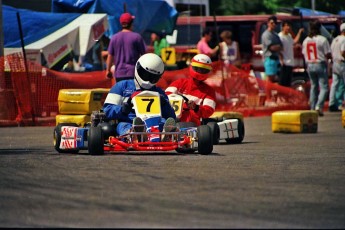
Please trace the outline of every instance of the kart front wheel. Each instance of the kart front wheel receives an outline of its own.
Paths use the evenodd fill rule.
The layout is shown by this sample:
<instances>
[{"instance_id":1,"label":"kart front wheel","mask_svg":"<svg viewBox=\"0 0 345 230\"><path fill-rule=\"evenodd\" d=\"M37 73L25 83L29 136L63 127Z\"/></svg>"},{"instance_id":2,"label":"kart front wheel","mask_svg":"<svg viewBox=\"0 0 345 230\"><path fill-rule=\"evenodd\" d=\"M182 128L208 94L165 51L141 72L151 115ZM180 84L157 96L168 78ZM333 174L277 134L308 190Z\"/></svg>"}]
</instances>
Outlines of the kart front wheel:
<instances>
[{"instance_id":1,"label":"kart front wheel","mask_svg":"<svg viewBox=\"0 0 345 230\"><path fill-rule=\"evenodd\" d=\"M212 135L210 127L207 125L202 125L197 127L198 141L198 152L201 154L206 155L211 154L213 150L213 146Z\"/></svg>"},{"instance_id":2,"label":"kart front wheel","mask_svg":"<svg viewBox=\"0 0 345 230\"><path fill-rule=\"evenodd\" d=\"M219 126L218 126L217 122L209 122L206 124L210 127L213 140L213 144L215 145L219 144L220 132Z\"/></svg>"},{"instance_id":3,"label":"kart front wheel","mask_svg":"<svg viewBox=\"0 0 345 230\"><path fill-rule=\"evenodd\" d=\"M78 127L78 125L74 123L60 123L54 128L53 137L53 142L55 150L60 153L78 153L79 151L79 149L61 149L60 146L62 137L61 130L63 126L69 126Z\"/></svg>"},{"instance_id":4,"label":"kart front wheel","mask_svg":"<svg viewBox=\"0 0 345 230\"><path fill-rule=\"evenodd\" d=\"M101 126L100 128L99 126L96 127L90 127L90 128L88 132L88 150L89 154L94 155L103 155L104 153L104 137Z\"/></svg>"}]
</instances>

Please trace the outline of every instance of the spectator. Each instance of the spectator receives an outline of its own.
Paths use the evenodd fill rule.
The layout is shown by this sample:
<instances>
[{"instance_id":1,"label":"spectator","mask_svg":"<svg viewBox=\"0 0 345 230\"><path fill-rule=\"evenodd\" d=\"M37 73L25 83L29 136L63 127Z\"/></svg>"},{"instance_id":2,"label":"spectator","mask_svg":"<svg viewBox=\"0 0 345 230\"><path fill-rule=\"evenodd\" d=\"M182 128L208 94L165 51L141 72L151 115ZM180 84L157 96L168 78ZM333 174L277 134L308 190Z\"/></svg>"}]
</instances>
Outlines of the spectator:
<instances>
[{"instance_id":1,"label":"spectator","mask_svg":"<svg viewBox=\"0 0 345 230\"><path fill-rule=\"evenodd\" d=\"M188 103L184 103L183 111L181 116L180 121L187 122L193 122L197 125L201 125L201 118L208 118L214 113L216 105L215 98L215 90L204 82L208 78L209 74L212 69L212 61L207 55L199 54L194 56L192 60L189 69L190 78L182 78L172 82L170 86L165 91L167 95L174 93L177 94L181 94L188 98Z\"/></svg>"},{"instance_id":2,"label":"spectator","mask_svg":"<svg viewBox=\"0 0 345 230\"><path fill-rule=\"evenodd\" d=\"M144 121L137 117L132 107L131 98L137 91L146 90L155 91L160 94L162 117L163 117L162 122L170 126L174 126L176 117L175 113L168 100L168 98L162 89L156 86L156 84L161 77L164 71L164 64L160 57L152 53L147 53L140 57L135 66L135 75L134 79L129 79L123 80L115 84L111 89L105 100L103 108L107 118L112 119L117 119L119 122L116 129L118 135L123 135L129 132L132 127L132 123L137 126L137 132L144 132Z\"/></svg>"},{"instance_id":3,"label":"spectator","mask_svg":"<svg viewBox=\"0 0 345 230\"><path fill-rule=\"evenodd\" d=\"M321 23L317 20L309 22L310 31L308 37L305 38L302 45L302 52L306 61L307 65L307 70L309 77L311 81L310 96L309 103L310 101L310 109L318 112L319 116L323 116L324 103L326 99L328 90L328 82L327 59L331 57L331 50L328 41L325 37L320 34Z\"/></svg>"},{"instance_id":4,"label":"spectator","mask_svg":"<svg viewBox=\"0 0 345 230\"><path fill-rule=\"evenodd\" d=\"M290 87L291 85L292 74L294 63L294 45L298 43L300 39L301 35L304 30L303 28L300 28L297 34L294 39L292 38L291 31L291 26L290 22L286 21L282 21L282 31L278 34L282 43L283 47L283 50L281 51L282 57L280 61L281 65L281 67L279 77L279 84L283 86Z\"/></svg>"},{"instance_id":5,"label":"spectator","mask_svg":"<svg viewBox=\"0 0 345 230\"><path fill-rule=\"evenodd\" d=\"M237 67L237 68L241 68L241 58L240 53L239 46L237 42L232 40L232 32L228 30L224 30L220 35L221 39L223 40L220 44L220 48L221 60L223 60L226 65L231 64Z\"/></svg>"},{"instance_id":6,"label":"spectator","mask_svg":"<svg viewBox=\"0 0 345 230\"><path fill-rule=\"evenodd\" d=\"M75 68L74 57L75 57L72 51L71 53L69 53L67 57L67 61L63 66L61 69L61 71L66 72L75 72L78 70ZM77 67L77 64L76 65Z\"/></svg>"},{"instance_id":7,"label":"spectator","mask_svg":"<svg viewBox=\"0 0 345 230\"><path fill-rule=\"evenodd\" d=\"M114 61L115 67L114 76L117 82L126 79L134 79L134 71L136 62L141 55L145 54L146 50L145 43L141 35L137 33L132 31L133 27L133 21L135 17L128 13L123 13L120 18L120 22L122 26L122 30L116 34L112 36L109 44L108 51L108 55L106 63L106 75L108 78L112 78L111 68Z\"/></svg>"},{"instance_id":8,"label":"spectator","mask_svg":"<svg viewBox=\"0 0 345 230\"><path fill-rule=\"evenodd\" d=\"M343 79L339 79L339 84L337 89L335 93L336 107L337 105L339 110L343 110L344 106L345 94L345 86L344 81Z\"/></svg>"},{"instance_id":9,"label":"spectator","mask_svg":"<svg viewBox=\"0 0 345 230\"><path fill-rule=\"evenodd\" d=\"M342 103L338 105L335 94L338 89L339 91L340 86L345 80L345 23L342 23L340 27L341 34L336 37L332 42L331 47L331 51L333 60L332 73L332 83L330 91L329 100L329 110L330 112L334 112L341 111L342 109ZM344 98L344 93L343 91L343 96L339 98L345 99Z\"/></svg>"},{"instance_id":10,"label":"spectator","mask_svg":"<svg viewBox=\"0 0 345 230\"><path fill-rule=\"evenodd\" d=\"M97 41L91 49L86 53L85 57L82 58L82 62L79 64L84 67L85 67L85 71L99 71L104 70L103 67L103 61L101 51L102 53L102 47L100 41Z\"/></svg>"},{"instance_id":11,"label":"spectator","mask_svg":"<svg viewBox=\"0 0 345 230\"><path fill-rule=\"evenodd\" d=\"M274 16L272 16L268 18L267 26L269 26L267 28L262 35L261 39L262 41L264 59L264 63L265 73L268 78L271 82L277 82L277 77L280 53L282 49L282 43L278 35L275 31L275 30L277 23L277 18Z\"/></svg>"},{"instance_id":12,"label":"spectator","mask_svg":"<svg viewBox=\"0 0 345 230\"><path fill-rule=\"evenodd\" d=\"M263 52L265 73L267 78L267 81L272 83L277 82L277 73L278 73L280 53L282 49L282 43L278 35L275 30L277 23L277 18L274 16L269 16L267 23L267 28L264 32L261 37ZM269 106L276 104L271 99L272 95L271 94L271 89L270 84L266 84L266 104Z\"/></svg>"},{"instance_id":13,"label":"spectator","mask_svg":"<svg viewBox=\"0 0 345 230\"><path fill-rule=\"evenodd\" d=\"M219 46L214 47L216 48L211 49L208 43L211 41L213 34L212 30L208 28L207 28L203 31L202 36L202 37L200 40L197 44L197 49L200 54L204 54L210 57L210 58L218 56L217 55L217 53L219 49Z\"/></svg>"},{"instance_id":14,"label":"spectator","mask_svg":"<svg viewBox=\"0 0 345 230\"><path fill-rule=\"evenodd\" d=\"M162 49L170 46L165 37L165 34L163 33L152 33L151 36L151 41L153 42L154 52L156 54L161 57L161 53Z\"/></svg>"}]
</instances>

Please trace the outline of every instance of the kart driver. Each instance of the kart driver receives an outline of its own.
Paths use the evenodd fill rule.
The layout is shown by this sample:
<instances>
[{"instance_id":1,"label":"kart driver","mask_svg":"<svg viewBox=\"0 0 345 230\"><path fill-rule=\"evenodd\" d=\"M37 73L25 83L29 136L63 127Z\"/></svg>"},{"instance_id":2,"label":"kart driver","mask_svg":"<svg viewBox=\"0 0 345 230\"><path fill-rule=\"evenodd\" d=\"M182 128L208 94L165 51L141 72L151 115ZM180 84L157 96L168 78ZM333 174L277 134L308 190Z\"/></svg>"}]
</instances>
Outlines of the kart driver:
<instances>
[{"instance_id":1,"label":"kart driver","mask_svg":"<svg viewBox=\"0 0 345 230\"><path fill-rule=\"evenodd\" d=\"M153 53L148 53L141 56L136 63L135 68L135 75L134 79L125 80L118 82L110 89L103 106L103 110L107 118L112 119L117 119L119 122L116 129L117 135L123 135L129 132L132 127L132 124L137 127L136 132L144 132L144 123L138 116L137 118L134 111L132 108L131 97L144 90L148 90L158 92L160 96L161 109L163 118L160 122L165 123L164 127L169 127L176 126L175 122L176 116L174 110L170 104L167 96L163 90L156 86L164 71L164 64L160 57ZM165 130L166 132L170 132L172 130Z\"/></svg>"},{"instance_id":2,"label":"kart driver","mask_svg":"<svg viewBox=\"0 0 345 230\"><path fill-rule=\"evenodd\" d=\"M167 95L174 93L175 94L181 94L187 98L188 98L188 102L183 104L183 111L181 116L180 121L185 122L194 122L198 127L201 123L201 119L208 118L214 113L216 105L215 98L215 90L204 82L208 77L209 74L212 69L212 61L207 55L203 54L198 54L193 57L189 69L190 78L179 79L171 83L171 84L165 91Z\"/></svg>"}]
</instances>

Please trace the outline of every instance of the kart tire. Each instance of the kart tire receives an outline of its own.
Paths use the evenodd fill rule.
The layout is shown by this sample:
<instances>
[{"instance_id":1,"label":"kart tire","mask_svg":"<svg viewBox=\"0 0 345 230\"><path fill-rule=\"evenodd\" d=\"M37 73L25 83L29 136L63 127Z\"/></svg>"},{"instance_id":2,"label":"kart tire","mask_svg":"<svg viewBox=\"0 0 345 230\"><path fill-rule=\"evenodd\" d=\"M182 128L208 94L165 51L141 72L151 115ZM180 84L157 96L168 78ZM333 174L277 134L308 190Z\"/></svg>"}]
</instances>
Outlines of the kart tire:
<instances>
[{"instance_id":1,"label":"kart tire","mask_svg":"<svg viewBox=\"0 0 345 230\"><path fill-rule=\"evenodd\" d=\"M94 155L103 155L104 153L104 137L103 132L101 127L97 126L98 127L90 127L89 131L88 132L88 150L89 154Z\"/></svg>"},{"instance_id":2,"label":"kart tire","mask_svg":"<svg viewBox=\"0 0 345 230\"><path fill-rule=\"evenodd\" d=\"M199 154L206 155L211 154L213 150L213 141L209 141L212 140L212 135L210 127L207 125L202 125L197 127L198 141L198 150Z\"/></svg>"},{"instance_id":3,"label":"kart tire","mask_svg":"<svg viewBox=\"0 0 345 230\"><path fill-rule=\"evenodd\" d=\"M213 140L213 145L218 145L219 143L220 134L220 130L218 125L217 122L208 122L207 125L208 126L210 127Z\"/></svg>"},{"instance_id":4,"label":"kart tire","mask_svg":"<svg viewBox=\"0 0 345 230\"><path fill-rule=\"evenodd\" d=\"M179 129L192 127L196 127L196 124L193 122L178 122L176 125Z\"/></svg>"},{"instance_id":5,"label":"kart tire","mask_svg":"<svg viewBox=\"0 0 345 230\"><path fill-rule=\"evenodd\" d=\"M238 144L242 143L243 140L245 135L245 129L243 121L240 119L238 119L238 131L239 137L230 139L231 138L227 138L225 139L228 144Z\"/></svg>"},{"instance_id":6,"label":"kart tire","mask_svg":"<svg viewBox=\"0 0 345 230\"><path fill-rule=\"evenodd\" d=\"M79 151L79 149L67 149L69 150L64 149L60 149L60 145L62 137L61 132L62 125L63 126L69 126L78 127L78 125L74 123L60 123L54 128L53 137L54 148L57 152L62 153L78 153Z\"/></svg>"}]
</instances>

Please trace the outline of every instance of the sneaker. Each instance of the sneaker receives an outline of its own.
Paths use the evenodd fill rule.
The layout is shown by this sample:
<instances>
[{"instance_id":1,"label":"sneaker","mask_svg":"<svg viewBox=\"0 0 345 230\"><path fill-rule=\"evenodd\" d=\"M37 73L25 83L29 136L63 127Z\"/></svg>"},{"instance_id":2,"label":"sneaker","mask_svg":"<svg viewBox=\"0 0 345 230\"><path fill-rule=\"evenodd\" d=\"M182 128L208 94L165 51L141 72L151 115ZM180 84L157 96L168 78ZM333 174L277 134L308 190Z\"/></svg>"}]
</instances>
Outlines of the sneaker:
<instances>
[{"instance_id":1,"label":"sneaker","mask_svg":"<svg viewBox=\"0 0 345 230\"><path fill-rule=\"evenodd\" d=\"M324 116L324 114L322 110L318 109L316 109L316 111L320 117Z\"/></svg>"},{"instance_id":2,"label":"sneaker","mask_svg":"<svg viewBox=\"0 0 345 230\"><path fill-rule=\"evenodd\" d=\"M331 105L330 107L329 105L329 111L332 112L339 112L343 110L341 110L335 105Z\"/></svg>"},{"instance_id":3,"label":"sneaker","mask_svg":"<svg viewBox=\"0 0 345 230\"><path fill-rule=\"evenodd\" d=\"M171 117L169 117L166 121L163 127L163 132L172 132L176 131L177 128L176 125L175 119Z\"/></svg>"},{"instance_id":4,"label":"sneaker","mask_svg":"<svg viewBox=\"0 0 345 230\"><path fill-rule=\"evenodd\" d=\"M143 132L145 127L145 123L143 121L140 117L135 117L133 120L133 128L135 132Z\"/></svg>"},{"instance_id":5,"label":"sneaker","mask_svg":"<svg viewBox=\"0 0 345 230\"><path fill-rule=\"evenodd\" d=\"M171 118L170 116L166 121L163 127L163 132L174 132L178 129L177 128L176 124L175 119ZM163 140L163 142L166 142L171 140L171 135L164 135Z\"/></svg>"},{"instance_id":6,"label":"sneaker","mask_svg":"<svg viewBox=\"0 0 345 230\"><path fill-rule=\"evenodd\" d=\"M145 130L145 124L143 120L139 117L135 117L133 120L133 131L136 132L144 132ZM137 135L138 141L141 142L142 136L144 136L143 141L147 140L147 136L145 135Z\"/></svg>"}]
</instances>

